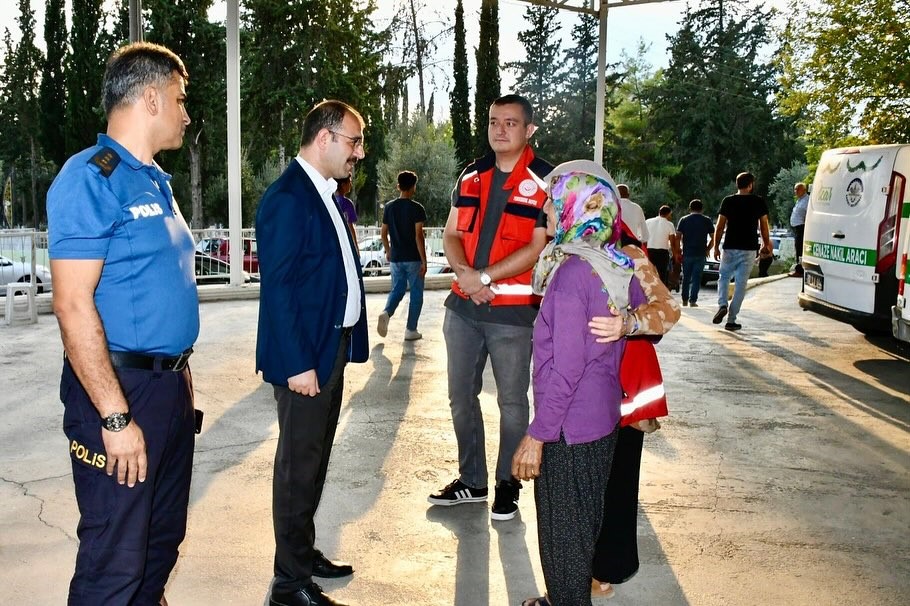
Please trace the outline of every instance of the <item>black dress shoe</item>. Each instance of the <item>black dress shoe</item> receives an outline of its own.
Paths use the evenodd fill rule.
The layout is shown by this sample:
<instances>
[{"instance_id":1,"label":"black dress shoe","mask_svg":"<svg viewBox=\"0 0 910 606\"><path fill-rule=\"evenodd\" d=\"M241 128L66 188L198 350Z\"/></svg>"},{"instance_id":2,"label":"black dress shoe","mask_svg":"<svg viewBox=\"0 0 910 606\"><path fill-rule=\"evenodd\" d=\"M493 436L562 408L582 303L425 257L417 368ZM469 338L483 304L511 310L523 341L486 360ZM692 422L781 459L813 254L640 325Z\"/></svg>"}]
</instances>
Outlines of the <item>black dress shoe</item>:
<instances>
[{"instance_id":1,"label":"black dress shoe","mask_svg":"<svg viewBox=\"0 0 910 606\"><path fill-rule=\"evenodd\" d=\"M336 601L324 593L321 587L315 583L311 583L303 587L292 593L278 593L273 591L269 599L269 606L349 606L341 602Z\"/></svg>"},{"instance_id":2,"label":"black dress shoe","mask_svg":"<svg viewBox=\"0 0 910 606\"><path fill-rule=\"evenodd\" d=\"M343 562L338 563L334 563L325 557L321 551L317 549L314 554L312 568L312 576L323 578L338 578L351 575L354 571L351 565Z\"/></svg>"}]
</instances>

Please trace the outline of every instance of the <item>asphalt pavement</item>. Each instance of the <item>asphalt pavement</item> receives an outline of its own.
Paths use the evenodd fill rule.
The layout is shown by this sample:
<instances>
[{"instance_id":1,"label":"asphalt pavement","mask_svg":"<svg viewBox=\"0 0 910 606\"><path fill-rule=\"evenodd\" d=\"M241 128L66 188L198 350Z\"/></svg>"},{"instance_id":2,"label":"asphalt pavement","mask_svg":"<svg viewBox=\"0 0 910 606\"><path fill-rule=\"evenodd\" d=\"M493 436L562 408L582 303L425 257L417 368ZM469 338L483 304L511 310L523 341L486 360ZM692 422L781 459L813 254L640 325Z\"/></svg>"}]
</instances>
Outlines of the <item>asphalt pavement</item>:
<instances>
[{"instance_id":1,"label":"asphalt pavement","mask_svg":"<svg viewBox=\"0 0 910 606\"><path fill-rule=\"evenodd\" d=\"M796 303L799 280L783 279L754 283L739 316L744 330L733 334L711 323L717 291L704 288L697 308L684 308L681 322L658 344L671 410L660 431L646 436L642 469L639 574L617 589L610 606L841 605L906 605L910 601L910 355L889 338L868 338L850 327L801 310ZM518 519L491 523L487 504L431 508L425 497L456 477L457 457L446 394L445 349L441 331L444 291L428 291L420 327L424 340L403 342L407 299L382 340L375 332L375 320L385 303L384 293L369 294L371 358L346 371L345 398L322 506L317 517L317 544L327 555L354 563L354 577L321 583L330 594L351 604L459 605L514 605L543 591L531 484L522 491ZM205 411L205 427L197 439L188 533L166 593L171 606L260 605L265 602L272 571L271 478L277 431L273 393L253 372L258 300L203 302L201 334L192 360L197 406ZM64 605L77 545L75 530L78 519L58 391L62 349L54 316L41 314L38 324L0 328L0 604ZM494 466L499 421L492 375L488 368L482 395L490 469Z\"/></svg>"}]
</instances>

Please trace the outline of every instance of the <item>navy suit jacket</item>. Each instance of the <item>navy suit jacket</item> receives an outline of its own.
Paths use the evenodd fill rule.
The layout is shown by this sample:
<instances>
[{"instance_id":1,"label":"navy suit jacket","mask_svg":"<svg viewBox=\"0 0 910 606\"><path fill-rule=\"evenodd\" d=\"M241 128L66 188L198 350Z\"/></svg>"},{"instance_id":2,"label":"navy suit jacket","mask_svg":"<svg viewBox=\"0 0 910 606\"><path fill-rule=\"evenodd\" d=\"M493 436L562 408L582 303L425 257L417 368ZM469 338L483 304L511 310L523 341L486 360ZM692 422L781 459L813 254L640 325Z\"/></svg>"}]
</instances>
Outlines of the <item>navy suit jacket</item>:
<instances>
[{"instance_id":1,"label":"navy suit jacket","mask_svg":"<svg viewBox=\"0 0 910 606\"><path fill-rule=\"evenodd\" d=\"M315 368L320 385L327 384L340 343L348 290L341 249L331 217L315 186L298 161L294 159L280 177L267 189L259 203L256 218L256 232L261 284L256 366L266 382L286 387L289 377ZM361 288L361 315L353 331L348 351L348 362L365 362L368 358L368 330L361 268L358 255L347 227L344 232L353 253Z\"/></svg>"}]
</instances>

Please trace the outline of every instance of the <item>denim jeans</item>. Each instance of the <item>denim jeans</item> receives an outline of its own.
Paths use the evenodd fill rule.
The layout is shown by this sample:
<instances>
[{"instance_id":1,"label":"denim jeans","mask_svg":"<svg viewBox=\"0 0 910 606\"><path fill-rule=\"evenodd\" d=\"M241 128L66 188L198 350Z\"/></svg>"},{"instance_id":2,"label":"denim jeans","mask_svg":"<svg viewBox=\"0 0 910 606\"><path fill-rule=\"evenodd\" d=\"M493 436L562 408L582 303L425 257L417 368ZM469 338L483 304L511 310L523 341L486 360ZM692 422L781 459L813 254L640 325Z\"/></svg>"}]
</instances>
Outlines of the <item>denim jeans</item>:
<instances>
[{"instance_id":1,"label":"denim jeans","mask_svg":"<svg viewBox=\"0 0 910 606\"><path fill-rule=\"evenodd\" d=\"M727 249L723 251L719 268L719 278L717 286L718 292L718 307L729 306L727 322L732 324L736 319L745 295L747 281L750 275L756 256L756 250L733 250ZM728 305L728 289L731 278L735 278L735 288L732 300Z\"/></svg>"},{"instance_id":2,"label":"denim jeans","mask_svg":"<svg viewBox=\"0 0 910 606\"><path fill-rule=\"evenodd\" d=\"M410 295L408 316L406 326L407 330L416 331L419 318L422 309L424 294L424 277L420 275L421 261L413 262L391 262L391 287L384 310L388 315L392 316L403 298L407 288L410 287Z\"/></svg>"},{"instance_id":3,"label":"denim jeans","mask_svg":"<svg viewBox=\"0 0 910 606\"><path fill-rule=\"evenodd\" d=\"M459 480L474 488L487 488L488 476L485 449L485 433L479 398L487 359L490 359L495 380L500 417L500 436L495 478L499 481L510 481L512 457L529 424L529 397L532 327L474 321L447 308L445 314L443 332L446 343L447 357L448 391L459 456Z\"/></svg>"},{"instance_id":4,"label":"denim jeans","mask_svg":"<svg viewBox=\"0 0 910 606\"><path fill-rule=\"evenodd\" d=\"M692 255L683 257L682 266L683 275L681 296L683 301L688 301L696 304L700 290L702 274L705 262L705 255Z\"/></svg>"}]
</instances>

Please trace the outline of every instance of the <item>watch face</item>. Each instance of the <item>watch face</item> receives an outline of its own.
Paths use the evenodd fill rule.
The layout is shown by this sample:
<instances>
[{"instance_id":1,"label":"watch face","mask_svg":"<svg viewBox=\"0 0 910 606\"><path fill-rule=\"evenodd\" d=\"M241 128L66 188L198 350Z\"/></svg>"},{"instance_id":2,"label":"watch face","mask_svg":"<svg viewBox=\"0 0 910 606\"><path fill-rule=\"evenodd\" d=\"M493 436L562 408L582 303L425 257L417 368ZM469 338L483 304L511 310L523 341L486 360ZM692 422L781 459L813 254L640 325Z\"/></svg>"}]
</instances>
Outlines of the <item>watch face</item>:
<instances>
[{"instance_id":1,"label":"watch face","mask_svg":"<svg viewBox=\"0 0 910 606\"><path fill-rule=\"evenodd\" d=\"M485 272L481 272L480 275L480 280L482 284L486 286L490 284L491 282L491 277Z\"/></svg>"},{"instance_id":2,"label":"watch face","mask_svg":"<svg viewBox=\"0 0 910 606\"><path fill-rule=\"evenodd\" d=\"M103 424L106 430L116 432L121 431L129 422L131 417L130 417L129 413L113 413L103 419Z\"/></svg>"}]
</instances>

